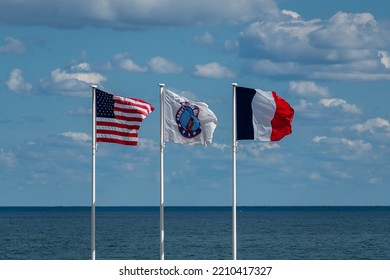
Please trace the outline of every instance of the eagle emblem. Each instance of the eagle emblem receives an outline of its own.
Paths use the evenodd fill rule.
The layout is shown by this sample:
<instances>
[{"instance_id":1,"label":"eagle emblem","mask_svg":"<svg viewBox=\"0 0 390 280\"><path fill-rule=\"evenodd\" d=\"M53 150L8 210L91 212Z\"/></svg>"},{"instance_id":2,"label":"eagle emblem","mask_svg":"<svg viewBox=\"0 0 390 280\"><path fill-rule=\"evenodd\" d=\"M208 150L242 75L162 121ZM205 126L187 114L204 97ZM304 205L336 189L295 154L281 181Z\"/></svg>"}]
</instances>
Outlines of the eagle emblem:
<instances>
[{"instance_id":1,"label":"eagle emblem","mask_svg":"<svg viewBox=\"0 0 390 280\"><path fill-rule=\"evenodd\" d=\"M182 102L180 107L176 114L176 120L178 127L178 129L181 135L186 138L193 138L200 134L201 132L201 125L198 118L199 112L199 107L195 105L188 102Z\"/></svg>"}]
</instances>

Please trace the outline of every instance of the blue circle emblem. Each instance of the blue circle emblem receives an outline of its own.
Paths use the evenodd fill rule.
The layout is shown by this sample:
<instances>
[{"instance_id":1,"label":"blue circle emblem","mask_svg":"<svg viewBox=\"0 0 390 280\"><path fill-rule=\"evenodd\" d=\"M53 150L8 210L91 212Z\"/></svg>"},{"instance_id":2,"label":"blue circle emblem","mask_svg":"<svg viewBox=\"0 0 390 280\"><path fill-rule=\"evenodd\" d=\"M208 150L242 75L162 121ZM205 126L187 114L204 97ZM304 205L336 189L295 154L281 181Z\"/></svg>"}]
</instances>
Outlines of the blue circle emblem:
<instances>
[{"instance_id":1,"label":"blue circle emblem","mask_svg":"<svg viewBox=\"0 0 390 280\"><path fill-rule=\"evenodd\" d=\"M193 138L200 134L201 132L201 125L198 118L199 111L199 107L193 104L187 102L183 102L180 107L176 114L176 120L180 134L184 137L187 138Z\"/></svg>"}]
</instances>

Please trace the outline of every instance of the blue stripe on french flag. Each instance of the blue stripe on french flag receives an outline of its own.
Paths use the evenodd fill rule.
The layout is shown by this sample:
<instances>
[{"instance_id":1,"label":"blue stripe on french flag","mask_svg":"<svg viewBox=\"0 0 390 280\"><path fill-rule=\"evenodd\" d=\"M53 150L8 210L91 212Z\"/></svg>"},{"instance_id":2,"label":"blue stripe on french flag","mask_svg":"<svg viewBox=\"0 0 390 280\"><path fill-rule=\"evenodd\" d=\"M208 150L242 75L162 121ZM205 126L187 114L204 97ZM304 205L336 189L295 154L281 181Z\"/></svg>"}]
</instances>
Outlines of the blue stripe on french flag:
<instances>
[{"instance_id":1,"label":"blue stripe on french flag","mask_svg":"<svg viewBox=\"0 0 390 280\"><path fill-rule=\"evenodd\" d=\"M277 141L292 133L292 122L294 114L293 108L282 98L272 91L263 91L259 89L255 89L242 87L236 87L236 114L237 140L249 140L272 141Z\"/></svg>"}]
</instances>

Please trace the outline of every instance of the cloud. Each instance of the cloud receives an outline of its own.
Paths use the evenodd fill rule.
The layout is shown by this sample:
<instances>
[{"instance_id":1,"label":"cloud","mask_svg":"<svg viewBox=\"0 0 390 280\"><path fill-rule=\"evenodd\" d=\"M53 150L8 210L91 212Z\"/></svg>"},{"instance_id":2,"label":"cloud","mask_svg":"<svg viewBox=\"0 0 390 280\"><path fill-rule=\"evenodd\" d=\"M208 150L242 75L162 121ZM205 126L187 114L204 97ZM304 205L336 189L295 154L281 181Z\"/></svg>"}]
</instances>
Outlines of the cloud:
<instances>
[{"instance_id":1,"label":"cloud","mask_svg":"<svg viewBox=\"0 0 390 280\"><path fill-rule=\"evenodd\" d=\"M26 48L24 44L19 40L12 37L5 37L4 39L5 43L4 45L0 45L0 54L4 53L8 54L13 53L17 54L26 52Z\"/></svg>"},{"instance_id":2,"label":"cloud","mask_svg":"<svg viewBox=\"0 0 390 280\"><path fill-rule=\"evenodd\" d=\"M41 79L41 86L43 90L49 93L58 93L63 95L82 96L90 96L90 86L93 84L99 85L106 80L106 77L99 73L92 71L90 64L84 62L73 65L66 69L57 68L52 71L49 78Z\"/></svg>"},{"instance_id":3,"label":"cloud","mask_svg":"<svg viewBox=\"0 0 390 280\"><path fill-rule=\"evenodd\" d=\"M184 69L179 65L166 59L162 57L154 57L149 60L148 65L150 69L150 71L158 73L181 73Z\"/></svg>"},{"instance_id":4,"label":"cloud","mask_svg":"<svg viewBox=\"0 0 390 280\"><path fill-rule=\"evenodd\" d=\"M78 142L88 142L92 140L92 138L89 134L81 132L65 132L59 135L70 138L75 141Z\"/></svg>"},{"instance_id":5,"label":"cloud","mask_svg":"<svg viewBox=\"0 0 390 280\"><path fill-rule=\"evenodd\" d=\"M262 143L254 142L255 143L244 144L240 144L238 147L238 154L240 158L250 158L256 160L261 158L264 159L264 153L267 151L275 150L280 149L280 145L276 143L271 142L271 143L266 142ZM276 155L273 161L272 159L272 163L278 162L282 159ZM271 164L271 161L267 162Z\"/></svg>"},{"instance_id":6,"label":"cloud","mask_svg":"<svg viewBox=\"0 0 390 280\"><path fill-rule=\"evenodd\" d=\"M51 72L51 76L52 80L56 83L58 83L69 80L75 80L89 84L99 84L107 79L102 75L98 73L88 72L68 72L64 70L57 68Z\"/></svg>"},{"instance_id":7,"label":"cloud","mask_svg":"<svg viewBox=\"0 0 390 280\"><path fill-rule=\"evenodd\" d=\"M12 168L16 166L17 164L17 160L16 156L12 151L2 148L0 148L0 163L4 166L10 168Z\"/></svg>"},{"instance_id":8,"label":"cloud","mask_svg":"<svg viewBox=\"0 0 390 280\"><path fill-rule=\"evenodd\" d=\"M323 119L341 119L345 120L346 115L361 115L362 113L361 109L354 104L349 104L346 100L338 98L322 98L317 102L310 102L304 99L301 99L298 104L294 105L295 111L302 117L314 120L317 119L325 120ZM315 84L311 82L290 82L290 92L306 97L314 97L316 96L321 97L321 95L329 95L328 89L320 87Z\"/></svg>"},{"instance_id":9,"label":"cloud","mask_svg":"<svg viewBox=\"0 0 390 280\"><path fill-rule=\"evenodd\" d=\"M383 66L387 69L390 69L390 56L386 53L388 52L382 51L378 51L378 56L380 57L380 61Z\"/></svg>"},{"instance_id":10,"label":"cloud","mask_svg":"<svg viewBox=\"0 0 390 280\"><path fill-rule=\"evenodd\" d=\"M247 72L256 75L261 75L269 77L281 77L293 79L331 80L338 81L371 81L390 80L390 73L381 72L380 66L376 59L339 64L320 63L306 64L295 62L275 62L268 59L263 59L259 60L253 59L248 59L244 66Z\"/></svg>"},{"instance_id":11,"label":"cloud","mask_svg":"<svg viewBox=\"0 0 390 280\"><path fill-rule=\"evenodd\" d=\"M215 41L213 37L209 32L205 32L204 34L199 36L195 36L193 40L195 43L202 44L207 44L209 45L214 44Z\"/></svg>"},{"instance_id":12,"label":"cloud","mask_svg":"<svg viewBox=\"0 0 390 280\"><path fill-rule=\"evenodd\" d=\"M259 59L270 59L277 62L296 61L305 62L322 59L326 50L319 50L312 46L309 41L308 35L322 26L320 20L307 21L299 20L289 17L284 20L279 19L275 20L267 20L255 22L251 24L245 29L241 33L239 37L240 50L241 56Z\"/></svg>"},{"instance_id":13,"label":"cloud","mask_svg":"<svg viewBox=\"0 0 390 280\"><path fill-rule=\"evenodd\" d=\"M90 116L92 114L92 110L91 108L79 107L77 109L71 110L67 113L70 115L85 116Z\"/></svg>"},{"instance_id":14,"label":"cloud","mask_svg":"<svg viewBox=\"0 0 390 280\"><path fill-rule=\"evenodd\" d=\"M113 59L113 63L109 62L110 67L107 68L113 68L113 66L119 66L120 69L130 72L137 73L143 73L152 72L165 74L174 73L180 73L183 71L183 67L165 58L157 56L152 58L147 62L147 66L141 66L137 64L131 59L128 58L128 54L125 52L123 53L119 53L115 55Z\"/></svg>"},{"instance_id":15,"label":"cloud","mask_svg":"<svg viewBox=\"0 0 390 280\"><path fill-rule=\"evenodd\" d=\"M289 92L296 94L303 97L328 97L329 93L328 89L323 87L317 86L314 82L310 81L291 81L289 84Z\"/></svg>"},{"instance_id":16,"label":"cloud","mask_svg":"<svg viewBox=\"0 0 390 280\"><path fill-rule=\"evenodd\" d=\"M146 150L152 152L156 152L160 150L159 144L153 141L153 140L141 138L138 141L138 148L141 150Z\"/></svg>"},{"instance_id":17,"label":"cloud","mask_svg":"<svg viewBox=\"0 0 390 280\"><path fill-rule=\"evenodd\" d=\"M327 139L329 137L323 136L316 136L311 140L315 143L320 143L322 141Z\"/></svg>"},{"instance_id":18,"label":"cloud","mask_svg":"<svg viewBox=\"0 0 390 280\"><path fill-rule=\"evenodd\" d=\"M390 123L389 121L382 118L373 118L375 119L370 119L363 123L353 125L351 130L355 130L360 133L368 131L372 134L376 133L378 129L380 129L384 130L388 133L390 133Z\"/></svg>"},{"instance_id":19,"label":"cloud","mask_svg":"<svg viewBox=\"0 0 390 280\"><path fill-rule=\"evenodd\" d=\"M235 76L233 72L232 71L216 62L211 62L213 63L203 64L204 65L199 64L195 66L195 68L194 75L202 77L213 78L217 79L220 78L226 78L233 77Z\"/></svg>"},{"instance_id":20,"label":"cloud","mask_svg":"<svg viewBox=\"0 0 390 280\"><path fill-rule=\"evenodd\" d=\"M317 172L313 172L309 175L309 179L313 180L314 181L322 180L323 179L321 175Z\"/></svg>"},{"instance_id":21,"label":"cloud","mask_svg":"<svg viewBox=\"0 0 390 280\"><path fill-rule=\"evenodd\" d=\"M369 178L368 181L369 184L374 185L380 184L382 181L382 179L381 178L373 177L374 178Z\"/></svg>"},{"instance_id":22,"label":"cloud","mask_svg":"<svg viewBox=\"0 0 390 280\"><path fill-rule=\"evenodd\" d=\"M86 0L82 1L72 0L60 0L56 1L46 0L31 0L23 5L11 0L0 1L0 22L17 25L43 25L60 28L79 28L89 26L121 29L150 28L154 26L178 26L198 24L209 24L228 23L232 24L246 22L261 17L274 15L278 9L275 2L271 0L243 0L239 2L232 0L200 0L196 1L168 0L157 1L147 0L135 0L131 1L123 0L110 1L104 0Z\"/></svg>"},{"instance_id":23,"label":"cloud","mask_svg":"<svg viewBox=\"0 0 390 280\"><path fill-rule=\"evenodd\" d=\"M18 93L28 93L32 90L32 85L24 80L23 73L21 69L15 68L10 73L9 79L6 83L6 84L11 91Z\"/></svg>"},{"instance_id":24,"label":"cloud","mask_svg":"<svg viewBox=\"0 0 390 280\"><path fill-rule=\"evenodd\" d=\"M241 32L238 39L239 53L242 57L247 59L247 67L253 74L269 76L285 76L301 79L367 81L390 80L390 73L385 71L390 65L387 53L383 50L390 47L390 32L385 23L376 20L372 14L366 13L359 14L339 12L327 20L314 19L310 20L304 20L295 12L283 10L277 18L257 21L252 23Z\"/></svg>"},{"instance_id":25,"label":"cloud","mask_svg":"<svg viewBox=\"0 0 390 280\"><path fill-rule=\"evenodd\" d=\"M134 165L131 163L126 163L122 164L123 169L127 171L133 171L134 169Z\"/></svg>"},{"instance_id":26,"label":"cloud","mask_svg":"<svg viewBox=\"0 0 390 280\"><path fill-rule=\"evenodd\" d=\"M226 148L227 150L230 146L229 145L216 143L215 142L211 144L211 147L215 148L222 151L225 151Z\"/></svg>"},{"instance_id":27,"label":"cloud","mask_svg":"<svg viewBox=\"0 0 390 280\"><path fill-rule=\"evenodd\" d=\"M284 16L285 15L292 17L294 19L299 19L300 17L301 16L297 13L293 11L283 9L281 12Z\"/></svg>"},{"instance_id":28,"label":"cloud","mask_svg":"<svg viewBox=\"0 0 390 280\"><path fill-rule=\"evenodd\" d=\"M339 107L343 109L342 110L348 113L356 114L360 114L362 113L361 111L356 105L352 104L348 104L346 100L336 98L333 98L329 99L321 99L318 103L328 108L337 107L335 108Z\"/></svg>"},{"instance_id":29,"label":"cloud","mask_svg":"<svg viewBox=\"0 0 390 280\"><path fill-rule=\"evenodd\" d=\"M323 26L310 34L311 43L316 46L339 49L363 49L369 46L374 47L379 47L390 42L388 40L383 38L382 29L371 13L358 13L356 14L352 13L338 12L322 25Z\"/></svg>"},{"instance_id":30,"label":"cloud","mask_svg":"<svg viewBox=\"0 0 390 280\"><path fill-rule=\"evenodd\" d=\"M344 160L352 160L367 159L367 155L372 149L372 145L364 140L352 140L345 138L332 137L320 136L315 136L311 141L317 145L321 145L322 148L318 148L316 149L326 157L333 157L338 158Z\"/></svg>"},{"instance_id":31,"label":"cloud","mask_svg":"<svg viewBox=\"0 0 390 280\"><path fill-rule=\"evenodd\" d=\"M148 71L147 67L142 67L136 64L133 60L126 58L120 62L120 67L124 70L130 72L140 73L144 73Z\"/></svg>"}]
</instances>

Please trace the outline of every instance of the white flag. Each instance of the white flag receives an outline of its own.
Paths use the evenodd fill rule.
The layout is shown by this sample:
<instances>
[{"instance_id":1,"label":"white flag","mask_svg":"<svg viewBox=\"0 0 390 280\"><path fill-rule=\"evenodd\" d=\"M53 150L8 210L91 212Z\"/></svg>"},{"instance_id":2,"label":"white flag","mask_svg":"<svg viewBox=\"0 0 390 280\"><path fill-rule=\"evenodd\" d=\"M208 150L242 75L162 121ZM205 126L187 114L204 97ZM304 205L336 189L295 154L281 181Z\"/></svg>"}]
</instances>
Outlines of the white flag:
<instances>
[{"instance_id":1,"label":"white flag","mask_svg":"<svg viewBox=\"0 0 390 280\"><path fill-rule=\"evenodd\" d=\"M206 146L212 143L213 134L217 124L217 119L215 115L208 107L208 105L202 102L194 102L175 93L164 88L163 90L164 108L164 141L171 141L176 143L185 144L202 145Z\"/></svg>"}]
</instances>

